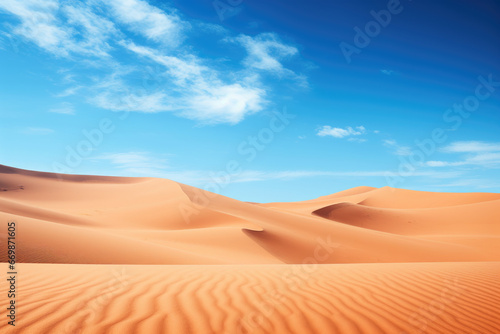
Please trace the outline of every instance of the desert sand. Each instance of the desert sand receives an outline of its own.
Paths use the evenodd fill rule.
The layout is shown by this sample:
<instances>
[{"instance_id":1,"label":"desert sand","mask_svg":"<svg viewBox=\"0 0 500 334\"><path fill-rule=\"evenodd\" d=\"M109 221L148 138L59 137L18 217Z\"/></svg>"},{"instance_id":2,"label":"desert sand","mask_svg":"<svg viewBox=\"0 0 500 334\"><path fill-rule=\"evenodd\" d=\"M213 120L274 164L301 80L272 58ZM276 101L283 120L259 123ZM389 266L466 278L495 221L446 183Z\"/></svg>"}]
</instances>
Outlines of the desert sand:
<instances>
[{"instance_id":1,"label":"desert sand","mask_svg":"<svg viewBox=\"0 0 500 334\"><path fill-rule=\"evenodd\" d=\"M35 172L0 165L0 239L3 246L7 241L7 222L14 221L17 227L18 303L16 327L9 326L3 310L0 333L410 333L500 333L500 284L500 193L434 193L391 188L358 187L308 201L288 203L246 203L165 179L67 175ZM3 271L7 272L7 253L4 246L0 256ZM7 289L7 282L1 281L2 299Z\"/></svg>"}]
</instances>

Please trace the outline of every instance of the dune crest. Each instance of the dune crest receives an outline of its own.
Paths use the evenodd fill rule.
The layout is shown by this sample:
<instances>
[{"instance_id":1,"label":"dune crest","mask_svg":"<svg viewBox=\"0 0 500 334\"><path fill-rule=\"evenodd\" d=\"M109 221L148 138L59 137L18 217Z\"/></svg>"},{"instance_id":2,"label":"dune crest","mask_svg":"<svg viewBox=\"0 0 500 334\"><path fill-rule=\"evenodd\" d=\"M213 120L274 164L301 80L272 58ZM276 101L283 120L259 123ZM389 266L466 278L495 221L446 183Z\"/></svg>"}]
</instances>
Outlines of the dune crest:
<instances>
[{"instance_id":1,"label":"dune crest","mask_svg":"<svg viewBox=\"0 0 500 334\"><path fill-rule=\"evenodd\" d=\"M240 201L165 179L51 174L22 170L0 165L0 221L15 221L19 232L16 236L19 278L18 301L18 324L14 329L4 321L0 325L0 333L55 333L59 334L140 333L234 333L238 334L281 333L399 334L422 333L500 333L500 321L497 315L500 304L500 194L480 193L432 193L390 188L358 187L310 200L290 203L250 203ZM1 268L7 272L7 253L0 252ZM6 243L7 233L0 232L1 244Z\"/></svg>"},{"instance_id":2,"label":"dune crest","mask_svg":"<svg viewBox=\"0 0 500 334\"><path fill-rule=\"evenodd\" d=\"M438 261L500 261L500 253L494 245L500 241L500 227L499 194L477 193L460 194L432 193L389 188L358 187L305 202L257 204L239 201L166 179L68 175L35 172L0 166L0 217L4 220L16 220L24 232L19 235L19 262L103 264L243 264L300 263L314 252L321 239L329 240L335 250L320 259L319 263L421 262ZM93 244L92 250L81 252L89 244ZM5 253L1 253L0 260L5 261ZM388 247L399 252L387 251Z\"/></svg>"}]
</instances>

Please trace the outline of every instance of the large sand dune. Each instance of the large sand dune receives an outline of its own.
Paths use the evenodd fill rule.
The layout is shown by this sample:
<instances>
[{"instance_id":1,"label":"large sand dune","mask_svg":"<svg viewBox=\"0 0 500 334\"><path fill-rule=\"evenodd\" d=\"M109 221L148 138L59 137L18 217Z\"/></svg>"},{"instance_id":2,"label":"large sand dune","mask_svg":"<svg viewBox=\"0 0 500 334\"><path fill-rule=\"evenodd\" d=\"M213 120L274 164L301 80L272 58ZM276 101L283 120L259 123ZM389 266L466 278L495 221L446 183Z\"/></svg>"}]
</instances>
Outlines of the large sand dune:
<instances>
[{"instance_id":1,"label":"large sand dune","mask_svg":"<svg viewBox=\"0 0 500 334\"><path fill-rule=\"evenodd\" d=\"M7 221L16 221L17 259L19 263L19 301L17 333L137 333L500 333L500 326L494 311L499 308L500 238L500 193L433 193L390 188L359 187L304 202L262 204L242 202L165 179L66 175L36 172L0 166L0 219L4 227L0 233L1 244L6 243ZM108 293L105 287L124 271L126 284ZM0 252L0 262L7 262L7 252ZM0 325L0 331L11 331L3 321ZM97 312L90 303L99 303Z\"/></svg>"}]
</instances>

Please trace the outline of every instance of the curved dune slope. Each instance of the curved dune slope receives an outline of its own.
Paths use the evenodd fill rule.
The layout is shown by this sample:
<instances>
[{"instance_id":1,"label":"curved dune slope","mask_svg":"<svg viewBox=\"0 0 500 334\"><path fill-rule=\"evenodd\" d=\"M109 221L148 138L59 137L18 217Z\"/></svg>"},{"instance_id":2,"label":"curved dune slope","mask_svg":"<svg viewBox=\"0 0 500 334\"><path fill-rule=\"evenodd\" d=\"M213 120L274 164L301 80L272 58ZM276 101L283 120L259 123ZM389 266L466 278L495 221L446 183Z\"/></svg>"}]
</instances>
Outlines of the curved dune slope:
<instances>
[{"instance_id":1,"label":"curved dune slope","mask_svg":"<svg viewBox=\"0 0 500 334\"><path fill-rule=\"evenodd\" d=\"M500 319L497 314L500 303L500 263L438 263L329 265L317 266L283 265L211 266L115 266L26 264L19 266L23 274L18 297L22 302L18 307L19 322L15 333L99 334L170 333L226 333L239 334L248 333L302 334L331 333L348 334L363 333L386 334L435 333L471 333L494 334L500 332ZM2 320L0 327L1 333L14 333Z\"/></svg>"},{"instance_id":2,"label":"curved dune slope","mask_svg":"<svg viewBox=\"0 0 500 334\"><path fill-rule=\"evenodd\" d=\"M346 202L330 205L314 211L313 214L335 221L349 224L360 227L392 233L411 235L440 234L485 234L500 235L500 213L500 200L482 202L457 206L422 209L392 209L373 207Z\"/></svg>"},{"instance_id":3,"label":"curved dune slope","mask_svg":"<svg viewBox=\"0 0 500 334\"><path fill-rule=\"evenodd\" d=\"M18 226L18 262L103 264L255 264L302 263L312 256L319 263L423 262L444 261L500 261L500 251L497 245L500 240L500 195L484 193L455 194L422 192L388 188L359 187L304 202L257 204L242 202L165 179L67 175L35 172L0 166L0 221L14 220ZM6 252L1 252L0 261L6 261ZM1 231L0 240L5 241L7 235Z\"/></svg>"},{"instance_id":4,"label":"curved dune slope","mask_svg":"<svg viewBox=\"0 0 500 334\"><path fill-rule=\"evenodd\" d=\"M16 327L9 326L3 311L0 333L108 334L161 333L280 334L337 333L341 334L500 333L500 246L500 194L482 193L432 193L389 188L360 187L302 202L261 204L242 202L165 179L62 175L21 170L0 165L0 221L4 222L0 235L0 245L7 243L6 222L16 222L16 315ZM0 284L2 294L11 287L5 279ZM7 252L1 251L0 262L7 261ZM0 270L8 272L8 264L2 262Z\"/></svg>"}]
</instances>

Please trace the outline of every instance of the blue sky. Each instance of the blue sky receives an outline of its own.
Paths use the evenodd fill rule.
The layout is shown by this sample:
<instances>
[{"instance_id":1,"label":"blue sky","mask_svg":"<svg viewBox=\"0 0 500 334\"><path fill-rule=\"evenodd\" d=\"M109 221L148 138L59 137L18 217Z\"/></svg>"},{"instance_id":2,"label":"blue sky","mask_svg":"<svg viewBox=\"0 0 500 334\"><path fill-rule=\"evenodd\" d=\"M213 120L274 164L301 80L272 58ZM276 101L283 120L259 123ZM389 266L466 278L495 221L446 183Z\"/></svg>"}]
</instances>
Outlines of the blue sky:
<instances>
[{"instance_id":1,"label":"blue sky","mask_svg":"<svg viewBox=\"0 0 500 334\"><path fill-rule=\"evenodd\" d=\"M39 0L5 0L0 3L0 155L2 164L28 169L79 174L164 177L243 200L261 202L303 200L362 185L436 191L500 191L500 2L493 0L479 2L414 0L368 1L265 1L251 0L184 1L99 0L77 1Z\"/></svg>"}]
</instances>

